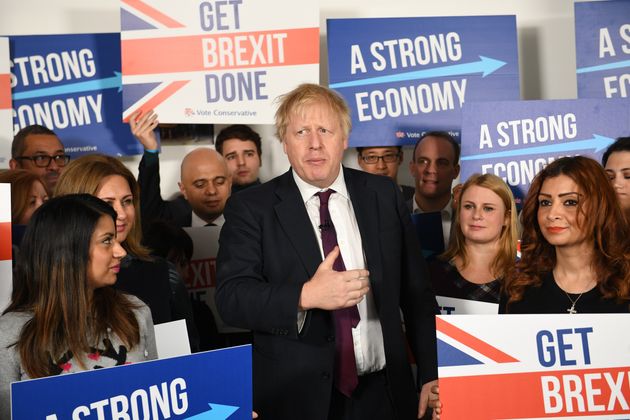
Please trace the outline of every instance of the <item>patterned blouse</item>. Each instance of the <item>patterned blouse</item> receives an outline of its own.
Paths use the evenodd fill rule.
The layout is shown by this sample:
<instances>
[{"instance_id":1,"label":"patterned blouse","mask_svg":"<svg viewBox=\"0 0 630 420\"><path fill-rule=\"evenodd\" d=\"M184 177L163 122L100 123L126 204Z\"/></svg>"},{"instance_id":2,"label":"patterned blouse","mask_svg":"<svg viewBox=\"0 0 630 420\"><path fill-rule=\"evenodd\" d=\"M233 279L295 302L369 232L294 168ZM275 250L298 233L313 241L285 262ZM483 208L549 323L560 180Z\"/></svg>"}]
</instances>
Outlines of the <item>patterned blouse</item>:
<instances>
[{"instance_id":1,"label":"patterned blouse","mask_svg":"<svg viewBox=\"0 0 630 420\"><path fill-rule=\"evenodd\" d=\"M501 279L495 279L487 283L481 284L476 284L465 279L456 268L452 261L448 262L436 259L429 262L429 268L431 281L436 295L441 296L471 300L493 303L499 303L501 283Z\"/></svg>"},{"instance_id":2,"label":"patterned blouse","mask_svg":"<svg viewBox=\"0 0 630 420\"><path fill-rule=\"evenodd\" d=\"M115 334L109 334L91 349L89 353L82 358L85 369L79 364L73 354L69 351L60 356L57 360L50 360L56 375L115 366L150 360L157 359L157 354L153 324L149 308L136 297L128 295L128 299L137 307L134 312L139 325L140 343L129 350ZM32 313L26 312L10 312L0 317L0 419L10 419L9 391L11 382L30 379L21 364L19 353L14 345L18 339L23 327L32 317Z\"/></svg>"}]
</instances>

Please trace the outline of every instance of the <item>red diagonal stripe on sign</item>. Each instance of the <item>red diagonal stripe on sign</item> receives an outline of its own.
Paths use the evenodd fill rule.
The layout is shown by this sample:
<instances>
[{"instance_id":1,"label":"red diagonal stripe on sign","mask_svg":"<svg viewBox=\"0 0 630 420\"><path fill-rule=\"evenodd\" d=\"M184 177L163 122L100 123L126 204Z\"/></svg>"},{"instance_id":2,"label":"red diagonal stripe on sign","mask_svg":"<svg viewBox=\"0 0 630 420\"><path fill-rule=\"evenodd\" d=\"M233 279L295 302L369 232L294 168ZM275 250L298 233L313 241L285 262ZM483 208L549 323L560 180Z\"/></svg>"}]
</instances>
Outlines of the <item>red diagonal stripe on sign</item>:
<instances>
[{"instance_id":1,"label":"red diagonal stripe on sign","mask_svg":"<svg viewBox=\"0 0 630 420\"><path fill-rule=\"evenodd\" d=\"M488 358L498 363L505 363L518 362L518 360L496 348L463 330L447 322L442 318L437 317L436 320L436 329Z\"/></svg>"},{"instance_id":2,"label":"red diagonal stripe on sign","mask_svg":"<svg viewBox=\"0 0 630 420\"><path fill-rule=\"evenodd\" d=\"M156 108L160 104L170 97L190 81L186 80L184 81L178 81L172 82L165 87L156 94L152 96L138 107L134 112L142 109L143 113ZM123 122L128 122L129 116L124 118Z\"/></svg>"},{"instance_id":3,"label":"red diagonal stripe on sign","mask_svg":"<svg viewBox=\"0 0 630 420\"><path fill-rule=\"evenodd\" d=\"M441 377L439 380L442 408L441 420L480 420L538 418L557 418L585 416L594 417L608 415L625 415L621 418L627 418L630 413L630 367L613 367L583 369L546 371L451 377Z\"/></svg>"},{"instance_id":4,"label":"red diagonal stripe on sign","mask_svg":"<svg viewBox=\"0 0 630 420\"><path fill-rule=\"evenodd\" d=\"M12 260L12 246L11 223L9 222L0 223L0 260Z\"/></svg>"},{"instance_id":5,"label":"red diagonal stripe on sign","mask_svg":"<svg viewBox=\"0 0 630 420\"><path fill-rule=\"evenodd\" d=\"M0 109L11 109L11 95L10 74L0 74Z\"/></svg>"},{"instance_id":6,"label":"red diagonal stripe on sign","mask_svg":"<svg viewBox=\"0 0 630 420\"><path fill-rule=\"evenodd\" d=\"M317 64L319 60L319 28L296 29L218 34L211 34L157 38L121 40L122 70L124 76L186 72L209 72L222 70ZM204 54L204 44L206 49Z\"/></svg>"},{"instance_id":7,"label":"red diagonal stripe on sign","mask_svg":"<svg viewBox=\"0 0 630 420\"><path fill-rule=\"evenodd\" d=\"M169 16L139 0L122 0L122 2L130 7L135 9L165 26L168 28L182 28L186 26L177 21L173 19Z\"/></svg>"}]
</instances>

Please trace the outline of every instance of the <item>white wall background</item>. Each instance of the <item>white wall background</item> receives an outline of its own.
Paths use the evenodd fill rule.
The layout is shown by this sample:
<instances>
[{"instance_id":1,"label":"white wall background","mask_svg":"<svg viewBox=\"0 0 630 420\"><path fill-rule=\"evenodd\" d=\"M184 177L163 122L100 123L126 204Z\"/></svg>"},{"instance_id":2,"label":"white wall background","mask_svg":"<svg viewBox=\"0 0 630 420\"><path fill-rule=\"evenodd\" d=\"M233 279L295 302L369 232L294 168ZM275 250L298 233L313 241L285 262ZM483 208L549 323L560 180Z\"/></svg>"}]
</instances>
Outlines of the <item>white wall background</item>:
<instances>
[{"instance_id":1,"label":"white wall background","mask_svg":"<svg viewBox=\"0 0 630 420\"><path fill-rule=\"evenodd\" d=\"M515 14L517 20L522 99L575 99L577 94L575 67L574 24L574 0L373 0L320 0L320 38L321 60L320 79L322 84L327 84L326 19L331 18L492 15ZM54 34L116 32L120 30L119 1L113 0L0 0L0 35ZM271 126L253 126L263 136L263 165L260 178L265 181L281 173L288 168L288 164ZM190 146L165 146L161 158L162 191L165 197L177 191L180 159L189 151ZM413 185L406 166L411 156L408 151L405 156L405 162L401 167L399 181ZM136 174L139 157L124 158L126 165ZM352 149L346 152L346 165L356 167L356 154ZM223 127L217 125L215 132Z\"/></svg>"}]
</instances>

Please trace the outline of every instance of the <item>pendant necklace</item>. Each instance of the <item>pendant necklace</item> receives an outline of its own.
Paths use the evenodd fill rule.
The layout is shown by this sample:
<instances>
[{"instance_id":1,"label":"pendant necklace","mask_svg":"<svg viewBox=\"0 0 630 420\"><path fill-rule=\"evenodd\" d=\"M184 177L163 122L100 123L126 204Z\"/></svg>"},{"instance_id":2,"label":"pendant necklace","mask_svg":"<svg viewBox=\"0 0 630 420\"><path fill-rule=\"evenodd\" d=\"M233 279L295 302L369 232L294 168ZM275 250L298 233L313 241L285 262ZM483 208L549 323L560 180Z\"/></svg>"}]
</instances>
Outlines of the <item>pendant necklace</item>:
<instances>
[{"instance_id":1,"label":"pendant necklace","mask_svg":"<svg viewBox=\"0 0 630 420\"><path fill-rule=\"evenodd\" d=\"M578 296L574 300L569 293L559 284L557 280L560 276L559 273L555 273L555 268L554 270L553 277L556 284L560 290L562 290L567 298L571 303L570 307L566 309L566 312L570 314L577 314L576 306L578 302L584 294L592 289L587 288L592 284L592 280L587 283L585 288L588 290L581 289L584 290L578 294L574 294ZM596 286L596 281L595 284Z\"/></svg>"},{"instance_id":2,"label":"pendant necklace","mask_svg":"<svg viewBox=\"0 0 630 420\"><path fill-rule=\"evenodd\" d=\"M575 308L575 307L577 303L584 293L585 292L580 293L576 299L574 301L567 292L563 290L565 294L572 304L570 308L566 309L569 314L576 314L577 312Z\"/></svg>"}]
</instances>

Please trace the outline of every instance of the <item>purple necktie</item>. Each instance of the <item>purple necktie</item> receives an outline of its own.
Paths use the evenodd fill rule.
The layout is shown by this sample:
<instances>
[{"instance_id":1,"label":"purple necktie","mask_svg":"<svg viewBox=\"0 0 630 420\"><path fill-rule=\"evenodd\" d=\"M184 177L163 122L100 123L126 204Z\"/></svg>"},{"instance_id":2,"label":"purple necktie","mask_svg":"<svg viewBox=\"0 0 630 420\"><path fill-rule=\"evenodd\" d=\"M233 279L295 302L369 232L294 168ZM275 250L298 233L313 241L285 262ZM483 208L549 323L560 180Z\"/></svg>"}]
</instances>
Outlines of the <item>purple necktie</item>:
<instances>
[{"instance_id":1,"label":"purple necktie","mask_svg":"<svg viewBox=\"0 0 630 420\"><path fill-rule=\"evenodd\" d=\"M352 333L352 329L358 325L360 318L356 304L354 306L333 311L335 326L335 383L339 391L349 398L359 382L358 381ZM336 191L329 189L327 191L317 193L320 200L320 228L324 255L327 255L338 245L336 231L331 219L328 207L329 196ZM333 265L334 271L345 271L346 269L340 253Z\"/></svg>"}]
</instances>

